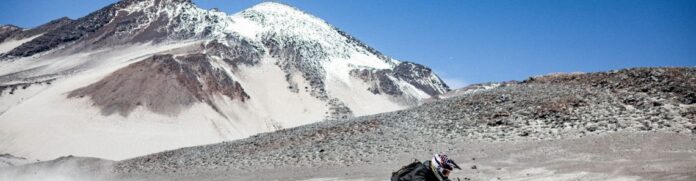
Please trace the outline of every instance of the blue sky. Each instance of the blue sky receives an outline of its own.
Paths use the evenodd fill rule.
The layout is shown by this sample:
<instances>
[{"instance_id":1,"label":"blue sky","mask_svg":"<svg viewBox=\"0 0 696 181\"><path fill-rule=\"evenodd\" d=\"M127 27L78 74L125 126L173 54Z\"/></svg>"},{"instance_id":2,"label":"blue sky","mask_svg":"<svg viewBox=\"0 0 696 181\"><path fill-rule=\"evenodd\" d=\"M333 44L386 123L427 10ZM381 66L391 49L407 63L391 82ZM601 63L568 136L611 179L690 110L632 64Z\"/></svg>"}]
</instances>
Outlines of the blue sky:
<instances>
[{"instance_id":1,"label":"blue sky","mask_svg":"<svg viewBox=\"0 0 696 181\"><path fill-rule=\"evenodd\" d=\"M521 80L531 76L559 72L590 72L641 66L696 66L696 0L535 0L454 0L450 1L374 0L329 1L321 0L280 0L319 17L362 40L371 46L394 58L424 64L432 68L454 88L467 84L492 81ZM63 16L75 19L116 1L112 0L2 0L0 8L0 24L13 24L25 27L32 27ZM216 7L228 13L233 13L261 2L257 0L193 0L204 9Z\"/></svg>"}]
</instances>

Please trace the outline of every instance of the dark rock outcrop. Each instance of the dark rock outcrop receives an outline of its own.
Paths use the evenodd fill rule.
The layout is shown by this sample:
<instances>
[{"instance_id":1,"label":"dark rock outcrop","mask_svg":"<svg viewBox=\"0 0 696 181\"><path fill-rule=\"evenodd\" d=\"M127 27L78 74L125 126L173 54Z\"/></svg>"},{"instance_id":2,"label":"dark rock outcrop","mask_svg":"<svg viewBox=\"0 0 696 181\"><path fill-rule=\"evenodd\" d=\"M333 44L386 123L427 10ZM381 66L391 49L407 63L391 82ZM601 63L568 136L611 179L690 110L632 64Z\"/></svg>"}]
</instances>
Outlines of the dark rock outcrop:
<instances>
[{"instance_id":1,"label":"dark rock outcrop","mask_svg":"<svg viewBox=\"0 0 696 181\"><path fill-rule=\"evenodd\" d=\"M103 115L110 115L116 113L126 116L140 105L154 112L169 115L176 115L185 108L197 102L202 102L210 105L219 112L214 102L216 95L222 95L234 100L244 101L250 98L238 82L234 81L224 70L214 67L206 54L193 54L175 57L169 54L156 55L118 70L105 78L97 82L69 93L68 97L73 98L89 97L94 104L102 109Z\"/></svg>"},{"instance_id":2,"label":"dark rock outcrop","mask_svg":"<svg viewBox=\"0 0 696 181\"><path fill-rule=\"evenodd\" d=\"M445 91L449 91L449 87L438 77L434 73L431 69L422 65L410 62L401 62L394 68L393 72L394 76L400 79L405 81L428 94L432 96L438 95L444 93ZM443 87L437 87L432 85L440 85ZM438 90L438 88L443 88L443 90Z\"/></svg>"},{"instance_id":3,"label":"dark rock outcrop","mask_svg":"<svg viewBox=\"0 0 696 181\"><path fill-rule=\"evenodd\" d=\"M352 70L349 74L373 85L368 89L373 93L378 94L383 93L389 95L398 96L403 94L403 92L395 80L401 80L413 85L413 86L431 96L442 94L451 89L429 68L422 65L410 62L401 62L393 69L356 68Z\"/></svg>"},{"instance_id":4,"label":"dark rock outcrop","mask_svg":"<svg viewBox=\"0 0 696 181\"><path fill-rule=\"evenodd\" d=\"M22 29L16 26L12 25L4 25L0 26L0 43L3 42L10 37L15 36L13 35L17 34L22 31Z\"/></svg>"},{"instance_id":5,"label":"dark rock outcrop","mask_svg":"<svg viewBox=\"0 0 696 181\"><path fill-rule=\"evenodd\" d=\"M115 14L116 9L111 5L85 16L74 21L63 19L58 20L53 24L57 25L61 25L54 29L46 32L42 35L28 42L23 44L4 55L7 57L25 57L50 50L61 45L79 40L90 33L94 32L109 22Z\"/></svg>"}]
</instances>

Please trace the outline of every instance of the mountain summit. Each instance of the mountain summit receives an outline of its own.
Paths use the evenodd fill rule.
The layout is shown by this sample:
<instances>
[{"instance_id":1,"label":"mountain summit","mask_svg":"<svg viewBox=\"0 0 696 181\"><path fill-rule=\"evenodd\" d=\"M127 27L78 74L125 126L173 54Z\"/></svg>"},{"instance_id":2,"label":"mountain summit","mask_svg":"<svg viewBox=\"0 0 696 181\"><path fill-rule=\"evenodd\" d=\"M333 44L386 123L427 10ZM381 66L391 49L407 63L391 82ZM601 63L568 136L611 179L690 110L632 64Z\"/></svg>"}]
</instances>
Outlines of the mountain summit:
<instances>
[{"instance_id":1,"label":"mountain summit","mask_svg":"<svg viewBox=\"0 0 696 181\"><path fill-rule=\"evenodd\" d=\"M232 15L223 12L198 8L189 0L123 0L75 20L62 18L30 30L8 25L0 28L0 129L0 152L31 158L47 159L69 154L114 159L121 159L176 148L242 138L258 133L293 127L327 119L333 120L397 110L414 106L449 90L446 84L427 67L415 63L395 60L386 56L337 28L316 17L284 4L265 2Z\"/></svg>"}]
</instances>

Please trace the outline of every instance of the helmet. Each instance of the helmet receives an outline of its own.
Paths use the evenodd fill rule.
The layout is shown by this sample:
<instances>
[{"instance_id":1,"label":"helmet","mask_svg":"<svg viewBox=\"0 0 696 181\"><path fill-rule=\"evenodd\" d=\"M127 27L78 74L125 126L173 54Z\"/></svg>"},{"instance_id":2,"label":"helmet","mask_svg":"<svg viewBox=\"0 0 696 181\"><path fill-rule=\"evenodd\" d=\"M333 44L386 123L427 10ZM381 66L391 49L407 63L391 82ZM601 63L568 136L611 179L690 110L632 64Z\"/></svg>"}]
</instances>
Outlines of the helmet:
<instances>
[{"instance_id":1,"label":"helmet","mask_svg":"<svg viewBox=\"0 0 696 181\"><path fill-rule=\"evenodd\" d=\"M461 170L461 167L460 167L452 160L447 157L447 155L443 154L435 154L432 159L432 163L437 169L440 173L444 174L444 170L452 170L456 168Z\"/></svg>"}]
</instances>

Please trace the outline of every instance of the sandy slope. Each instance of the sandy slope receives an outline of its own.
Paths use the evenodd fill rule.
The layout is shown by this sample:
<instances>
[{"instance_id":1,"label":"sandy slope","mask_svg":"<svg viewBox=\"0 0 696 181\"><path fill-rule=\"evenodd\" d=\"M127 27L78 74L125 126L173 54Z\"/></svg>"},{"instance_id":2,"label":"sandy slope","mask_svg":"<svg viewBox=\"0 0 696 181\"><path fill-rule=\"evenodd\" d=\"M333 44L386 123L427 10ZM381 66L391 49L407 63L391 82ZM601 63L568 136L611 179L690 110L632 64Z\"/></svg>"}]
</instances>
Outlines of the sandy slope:
<instances>
[{"instance_id":1,"label":"sandy slope","mask_svg":"<svg viewBox=\"0 0 696 181\"><path fill-rule=\"evenodd\" d=\"M134 61L141 57L183 46L189 46L189 42L180 44L153 47L145 45L135 46L115 52L95 52L56 58L60 59L73 59L60 64L47 64L51 66L41 66L42 63L52 60L42 60L33 64L37 67L42 67L39 71L59 72L77 67L93 64L99 65L88 71L80 72L78 76L71 76L56 80L50 85L34 85L13 95L0 96L2 112L0 116L0 152L36 159L47 160L66 155L95 156L112 159L121 159L152 152L187 146L218 142L231 135L221 135L213 120L222 120L221 116L204 105L198 104L193 106L180 116L175 118L162 115L153 114L146 110L137 110L128 118L117 115L103 116L98 108L93 107L87 99L68 99L65 93L98 80L109 73ZM238 134L233 137L241 137L245 134Z\"/></svg>"},{"instance_id":2,"label":"sandy slope","mask_svg":"<svg viewBox=\"0 0 696 181\"><path fill-rule=\"evenodd\" d=\"M27 70L33 75L52 75L47 78L58 78L50 84L37 84L16 91L12 94L4 93L0 98L0 153L8 153L33 159L49 160L66 155L97 157L118 160L183 147L215 143L247 137L254 134L303 125L324 119L331 111L325 100L320 100L303 87L309 87L307 81L296 75L291 78L301 89L296 93L290 92L283 70L275 64L279 61L269 56L262 59L257 66L240 66L236 71L216 63L242 85L251 98L244 103L221 96L214 99L221 112L217 112L206 103L196 103L175 115L156 114L140 106L127 116L116 114L106 115L88 98L68 98L68 93L78 88L97 82L117 70L157 53L182 53L195 46L200 42L183 42L174 44L154 45L145 44L129 46L115 51L97 51L35 60L30 58L21 59L0 70ZM383 95L375 94L367 91L368 85L364 82L348 76L349 66L359 65L370 65L359 61L352 65L346 59L330 65L333 72L326 81L328 93L344 101L347 106L354 108L353 113L358 116L403 109L404 105Z\"/></svg>"}]
</instances>

